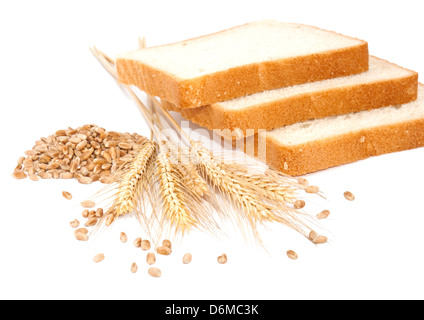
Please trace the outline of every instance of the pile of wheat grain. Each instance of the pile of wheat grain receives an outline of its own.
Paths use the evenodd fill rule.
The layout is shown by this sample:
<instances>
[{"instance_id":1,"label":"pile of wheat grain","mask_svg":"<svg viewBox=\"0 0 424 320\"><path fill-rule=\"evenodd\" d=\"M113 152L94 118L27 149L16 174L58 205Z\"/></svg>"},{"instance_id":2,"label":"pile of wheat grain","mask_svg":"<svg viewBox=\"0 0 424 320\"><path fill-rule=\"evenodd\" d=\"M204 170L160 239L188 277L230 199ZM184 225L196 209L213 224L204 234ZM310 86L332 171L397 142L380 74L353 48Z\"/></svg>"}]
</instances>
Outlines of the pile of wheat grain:
<instances>
[{"instance_id":1,"label":"pile of wheat grain","mask_svg":"<svg viewBox=\"0 0 424 320\"><path fill-rule=\"evenodd\" d=\"M139 145L147 139L136 133L121 133L114 131L107 131L103 128L92 124L81 126L75 129L71 128L57 131L53 134L39 139L31 149L25 152L25 156L19 158L12 176L20 180L28 177L32 180L36 181L40 179L75 179L84 184L89 184L95 181L99 181L103 183L109 183L113 181L113 177L117 170L132 161Z\"/></svg>"}]
</instances>

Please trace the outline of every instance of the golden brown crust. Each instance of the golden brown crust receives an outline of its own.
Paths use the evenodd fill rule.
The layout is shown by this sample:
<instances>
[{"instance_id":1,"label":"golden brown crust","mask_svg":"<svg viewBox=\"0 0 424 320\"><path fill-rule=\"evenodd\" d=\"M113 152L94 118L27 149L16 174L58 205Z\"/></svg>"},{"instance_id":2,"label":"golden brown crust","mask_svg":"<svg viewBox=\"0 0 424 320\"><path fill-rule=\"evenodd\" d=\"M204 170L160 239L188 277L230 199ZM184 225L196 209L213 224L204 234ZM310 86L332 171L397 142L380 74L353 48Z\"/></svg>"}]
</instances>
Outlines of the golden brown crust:
<instances>
[{"instance_id":1,"label":"golden brown crust","mask_svg":"<svg viewBox=\"0 0 424 320\"><path fill-rule=\"evenodd\" d=\"M278 101L260 104L249 108L237 110L225 110L218 104L191 109L179 109L168 103L164 105L171 110L180 111L183 117L211 130L216 129L240 130L248 134L245 130L252 129L264 129L269 130L307 120L321 118L328 116L373 109L391 105L403 104L416 100L417 96L418 74L411 71L410 75L403 78L393 79L386 79L381 81L347 87L335 88L329 88L325 91L300 94Z\"/></svg>"},{"instance_id":2,"label":"golden brown crust","mask_svg":"<svg viewBox=\"0 0 424 320\"><path fill-rule=\"evenodd\" d=\"M168 101L180 108L194 108L259 92L303 83L316 81L360 73L368 70L368 42L362 41L359 45L348 48L288 59L275 60L234 68L189 80L178 79L163 71L154 69L136 60L117 58L116 63L118 78L121 83L134 85L152 95Z\"/></svg>"},{"instance_id":3,"label":"golden brown crust","mask_svg":"<svg viewBox=\"0 0 424 320\"><path fill-rule=\"evenodd\" d=\"M355 132L335 137L294 146L281 145L275 140L269 137L266 138L266 159L261 158L269 165L287 174L294 176L302 175L368 158L374 156L395 152L412 149L424 146L424 119L379 127ZM255 155L258 155L258 134L254 137L249 137L247 141L255 140Z\"/></svg>"}]
</instances>

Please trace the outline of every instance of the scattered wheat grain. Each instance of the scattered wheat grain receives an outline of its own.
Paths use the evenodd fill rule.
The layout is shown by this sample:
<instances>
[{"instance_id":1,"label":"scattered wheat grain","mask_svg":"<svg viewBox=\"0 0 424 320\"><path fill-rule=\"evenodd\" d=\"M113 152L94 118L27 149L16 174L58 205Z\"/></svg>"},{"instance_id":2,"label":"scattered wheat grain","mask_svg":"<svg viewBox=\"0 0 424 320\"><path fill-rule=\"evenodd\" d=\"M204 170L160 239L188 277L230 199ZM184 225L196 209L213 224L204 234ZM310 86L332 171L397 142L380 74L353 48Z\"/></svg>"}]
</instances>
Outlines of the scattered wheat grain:
<instances>
[{"instance_id":1,"label":"scattered wheat grain","mask_svg":"<svg viewBox=\"0 0 424 320\"><path fill-rule=\"evenodd\" d=\"M153 277L161 277L161 270L158 268L154 267L150 267L148 270L148 274Z\"/></svg>"},{"instance_id":2,"label":"scattered wheat grain","mask_svg":"<svg viewBox=\"0 0 424 320\"><path fill-rule=\"evenodd\" d=\"M131 271L132 273L136 273L138 271L138 267L136 263L134 263L136 262L132 263L131 267Z\"/></svg>"},{"instance_id":3,"label":"scattered wheat grain","mask_svg":"<svg viewBox=\"0 0 424 320\"><path fill-rule=\"evenodd\" d=\"M62 194L65 199L70 200L72 199L72 194L70 192L64 191L63 190Z\"/></svg>"},{"instance_id":4,"label":"scattered wheat grain","mask_svg":"<svg viewBox=\"0 0 424 320\"><path fill-rule=\"evenodd\" d=\"M347 200L351 201L355 200L355 197L353 193L349 191L345 191L347 192L344 192L344 196Z\"/></svg>"},{"instance_id":5,"label":"scattered wheat grain","mask_svg":"<svg viewBox=\"0 0 424 320\"><path fill-rule=\"evenodd\" d=\"M317 186L308 186L305 188L305 192L310 193L318 193L319 191L319 187Z\"/></svg>"},{"instance_id":6,"label":"scattered wheat grain","mask_svg":"<svg viewBox=\"0 0 424 320\"><path fill-rule=\"evenodd\" d=\"M287 251L287 255L290 259L295 260L299 259L298 258L298 254L294 251L292 250L288 250L290 251Z\"/></svg>"},{"instance_id":7,"label":"scattered wheat grain","mask_svg":"<svg viewBox=\"0 0 424 320\"><path fill-rule=\"evenodd\" d=\"M74 220L70 222L70 226L73 228L75 228L79 227L80 224L78 220L76 219L74 219Z\"/></svg>"},{"instance_id":8,"label":"scattered wheat grain","mask_svg":"<svg viewBox=\"0 0 424 320\"><path fill-rule=\"evenodd\" d=\"M88 218L89 214L89 210L88 209L84 209L86 210L83 210L82 215L83 218Z\"/></svg>"},{"instance_id":9,"label":"scattered wheat grain","mask_svg":"<svg viewBox=\"0 0 424 320\"><path fill-rule=\"evenodd\" d=\"M183 264L189 264L192 260L192 255L191 253L188 253L184 254L184 255L182 259Z\"/></svg>"},{"instance_id":10,"label":"scattered wheat grain","mask_svg":"<svg viewBox=\"0 0 424 320\"><path fill-rule=\"evenodd\" d=\"M91 200L86 200L82 202L81 201L81 206L85 208L91 208L95 207L95 202Z\"/></svg>"},{"instance_id":11,"label":"scattered wheat grain","mask_svg":"<svg viewBox=\"0 0 424 320\"><path fill-rule=\"evenodd\" d=\"M151 252L147 254L146 259L147 264L151 265L155 263L156 261L156 257L154 253Z\"/></svg>"},{"instance_id":12,"label":"scattered wheat grain","mask_svg":"<svg viewBox=\"0 0 424 320\"><path fill-rule=\"evenodd\" d=\"M217 260L219 264L223 264L227 263L227 256L225 253L223 254L217 258Z\"/></svg>"},{"instance_id":13,"label":"scattered wheat grain","mask_svg":"<svg viewBox=\"0 0 424 320\"><path fill-rule=\"evenodd\" d=\"M302 209L301 208L305 207L305 201L303 200L296 200L294 204L294 208L298 209Z\"/></svg>"},{"instance_id":14,"label":"scattered wheat grain","mask_svg":"<svg viewBox=\"0 0 424 320\"><path fill-rule=\"evenodd\" d=\"M172 252L172 250L168 247L161 246L156 249L157 253L163 255L170 255Z\"/></svg>"},{"instance_id":15,"label":"scattered wheat grain","mask_svg":"<svg viewBox=\"0 0 424 320\"><path fill-rule=\"evenodd\" d=\"M127 235L125 234L127 233L121 232L120 235L120 240L122 243L126 243L128 239Z\"/></svg>"},{"instance_id":16,"label":"scattered wheat grain","mask_svg":"<svg viewBox=\"0 0 424 320\"><path fill-rule=\"evenodd\" d=\"M136 238L133 242L133 243L136 248L140 248L141 246L142 239L140 238Z\"/></svg>"},{"instance_id":17,"label":"scattered wheat grain","mask_svg":"<svg viewBox=\"0 0 424 320\"><path fill-rule=\"evenodd\" d=\"M325 219L330 215L330 211L328 210L325 210L321 211L321 212L317 214L317 218L320 219Z\"/></svg>"},{"instance_id":18,"label":"scattered wheat grain","mask_svg":"<svg viewBox=\"0 0 424 320\"><path fill-rule=\"evenodd\" d=\"M325 236L319 235L313 240L313 243L318 244L323 244L327 242L328 240L329 239Z\"/></svg>"},{"instance_id":19,"label":"scattered wheat grain","mask_svg":"<svg viewBox=\"0 0 424 320\"><path fill-rule=\"evenodd\" d=\"M87 241L89 238L88 234L88 230L85 228L80 228L76 230L75 230L74 234L76 239L80 241Z\"/></svg>"},{"instance_id":20,"label":"scattered wheat grain","mask_svg":"<svg viewBox=\"0 0 424 320\"><path fill-rule=\"evenodd\" d=\"M165 240L162 241L162 246L165 247L169 247L167 248L172 249L172 244L170 240L165 239Z\"/></svg>"},{"instance_id":21,"label":"scattered wheat grain","mask_svg":"<svg viewBox=\"0 0 424 320\"><path fill-rule=\"evenodd\" d=\"M85 224L83 225L86 227L91 227L96 225L98 221L99 220L95 217L89 217Z\"/></svg>"},{"instance_id":22,"label":"scattered wheat grain","mask_svg":"<svg viewBox=\"0 0 424 320\"><path fill-rule=\"evenodd\" d=\"M325 236L320 235L316 233L316 232L312 230L309 234L309 239L315 244L322 244L327 242L328 240L329 239Z\"/></svg>"},{"instance_id":23,"label":"scattered wheat grain","mask_svg":"<svg viewBox=\"0 0 424 320\"><path fill-rule=\"evenodd\" d=\"M105 256L103 253L98 253L100 254L96 254L93 259L94 262L97 263L98 263L104 260Z\"/></svg>"},{"instance_id":24,"label":"scattered wheat grain","mask_svg":"<svg viewBox=\"0 0 424 320\"><path fill-rule=\"evenodd\" d=\"M149 250L151 248L151 244L149 240L142 240L140 244L141 249L144 250Z\"/></svg>"}]
</instances>

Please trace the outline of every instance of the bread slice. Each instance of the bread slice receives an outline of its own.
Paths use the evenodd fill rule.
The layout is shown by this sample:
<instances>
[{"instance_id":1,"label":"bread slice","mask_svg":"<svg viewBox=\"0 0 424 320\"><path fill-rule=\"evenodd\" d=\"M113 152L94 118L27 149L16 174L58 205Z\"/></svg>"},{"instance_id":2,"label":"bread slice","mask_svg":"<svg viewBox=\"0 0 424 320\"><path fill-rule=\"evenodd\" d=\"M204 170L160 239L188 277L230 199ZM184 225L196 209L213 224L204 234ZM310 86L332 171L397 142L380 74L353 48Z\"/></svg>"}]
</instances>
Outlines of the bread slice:
<instances>
[{"instance_id":1,"label":"bread slice","mask_svg":"<svg viewBox=\"0 0 424 320\"><path fill-rule=\"evenodd\" d=\"M375 156L424 146L424 84L419 84L417 101L401 105L387 107L303 122L283 127L245 139L247 150L254 145L255 154L269 165L290 175L297 176Z\"/></svg>"},{"instance_id":2,"label":"bread slice","mask_svg":"<svg viewBox=\"0 0 424 320\"><path fill-rule=\"evenodd\" d=\"M368 70L368 42L310 26L267 20L250 23L212 34L172 44L141 49L121 54L116 57L116 64L119 82L136 86L149 94L166 100L181 108L192 108L232 99L262 91L331 78L359 73Z\"/></svg>"},{"instance_id":3,"label":"bread slice","mask_svg":"<svg viewBox=\"0 0 424 320\"><path fill-rule=\"evenodd\" d=\"M370 56L369 63L369 70L360 74L315 82L266 91L194 109L180 109L173 107L168 103L163 103L167 108L176 111L180 111L183 117L211 130L219 128L226 139L239 138L257 133L258 129L269 130L307 120L382 107L397 104L403 104L415 100L417 96L418 74L378 58Z\"/></svg>"}]
</instances>

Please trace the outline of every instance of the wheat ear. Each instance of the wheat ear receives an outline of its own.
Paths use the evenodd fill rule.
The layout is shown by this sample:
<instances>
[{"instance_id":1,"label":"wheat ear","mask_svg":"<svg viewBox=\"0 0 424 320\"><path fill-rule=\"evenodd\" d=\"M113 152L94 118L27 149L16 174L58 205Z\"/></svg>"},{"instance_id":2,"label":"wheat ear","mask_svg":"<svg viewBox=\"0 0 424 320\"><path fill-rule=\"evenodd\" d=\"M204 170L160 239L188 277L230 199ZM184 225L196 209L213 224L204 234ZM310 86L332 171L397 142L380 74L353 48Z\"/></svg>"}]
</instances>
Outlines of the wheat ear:
<instances>
[{"instance_id":1,"label":"wheat ear","mask_svg":"<svg viewBox=\"0 0 424 320\"><path fill-rule=\"evenodd\" d=\"M247 182L247 183L256 193L267 201L274 203L279 206L285 206L294 203L298 198L298 193L299 189L303 189L304 187L295 181L292 177L276 174L270 169L260 172L256 172L250 168L243 167L235 163L228 164L224 163L223 165L225 169L238 178Z\"/></svg>"},{"instance_id":2,"label":"wheat ear","mask_svg":"<svg viewBox=\"0 0 424 320\"><path fill-rule=\"evenodd\" d=\"M260 242L259 236L256 227L258 222L262 222L269 219L273 215L271 210L266 204L256 200L251 194L250 190L243 187L238 181L233 179L234 176L224 168L219 162L215 160L212 154L199 143L195 142L192 142L192 152L202 173L208 181L239 209L243 216L250 226L256 239Z\"/></svg>"},{"instance_id":3,"label":"wheat ear","mask_svg":"<svg viewBox=\"0 0 424 320\"><path fill-rule=\"evenodd\" d=\"M284 224L297 231L306 237L311 229L303 222L293 209L288 207L281 199L286 199L287 194L285 189L278 189L281 195L274 190L272 194L267 193L266 190L260 190L257 178L250 178L248 174L246 176L234 174L231 169L231 164L223 164L219 160L215 159L213 155L199 143L193 142L193 152L198 161L197 162L203 173L211 183L215 187L237 207L241 209L241 213L244 215L242 220L246 220L251 227L256 239L261 243L257 231L257 223L261 224L267 222L279 222ZM274 203L266 201L261 196L273 197Z\"/></svg>"},{"instance_id":4,"label":"wheat ear","mask_svg":"<svg viewBox=\"0 0 424 320\"><path fill-rule=\"evenodd\" d=\"M171 155L174 155L172 160L175 166L176 170L178 170L183 180L186 189L190 190L193 196L201 198L202 197L209 194L209 190L206 182L200 174L197 167L191 160L190 154L191 152L189 147L179 146L178 147L173 143L167 142L165 147L169 148Z\"/></svg>"},{"instance_id":5,"label":"wheat ear","mask_svg":"<svg viewBox=\"0 0 424 320\"><path fill-rule=\"evenodd\" d=\"M169 222L172 227L174 227L176 232L180 231L183 234L194 226L196 226L198 222L188 210L187 205L188 200L182 190L183 182L171 159L167 149L162 146L156 159L156 170L155 175L159 183L160 191L160 196L162 203L162 209L163 215L161 220L165 225L165 222Z\"/></svg>"},{"instance_id":6,"label":"wheat ear","mask_svg":"<svg viewBox=\"0 0 424 320\"><path fill-rule=\"evenodd\" d=\"M140 201L142 189L142 181L145 177L146 170L149 164L155 156L156 146L154 142L147 140L140 148L135 158L123 176L119 184L118 190L111 208L108 210L108 214L106 217L106 226L108 226L117 218L126 214L134 211L134 209L138 207L138 202Z\"/></svg>"}]
</instances>

